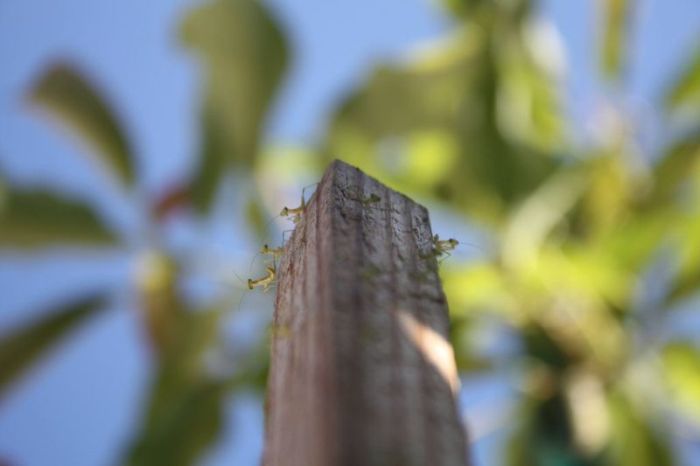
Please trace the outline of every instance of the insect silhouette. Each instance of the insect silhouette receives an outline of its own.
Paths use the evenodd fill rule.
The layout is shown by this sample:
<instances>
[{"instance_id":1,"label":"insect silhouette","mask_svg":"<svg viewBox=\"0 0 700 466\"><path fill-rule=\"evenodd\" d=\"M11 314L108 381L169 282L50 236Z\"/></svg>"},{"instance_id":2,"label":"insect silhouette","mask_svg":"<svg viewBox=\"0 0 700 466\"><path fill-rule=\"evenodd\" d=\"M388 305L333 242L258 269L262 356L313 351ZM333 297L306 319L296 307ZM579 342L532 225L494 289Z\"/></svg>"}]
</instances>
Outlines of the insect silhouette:
<instances>
[{"instance_id":1,"label":"insect silhouette","mask_svg":"<svg viewBox=\"0 0 700 466\"><path fill-rule=\"evenodd\" d=\"M435 234L432 239L433 247L433 255L438 258L445 256L442 260L443 260L450 256L450 251L452 251L459 245L459 241L453 238L450 238L446 240L441 240L437 234Z\"/></svg>"},{"instance_id":2,"label":"insect silhouette","mask_svg":"<svg viewBox=\"0 0 700 466\"><path fill-rule=\"evenodd\" d=\"M257 279L253 279L249 278L247 282L248 288L250 291L257 287L262 287L263 291L267 291L274 281L276 276L276 268L274 264L266 266L266 275L262 277Z\"/></svg>"},{"instance_id":3,"label":"insect silhouette","mask_svg":"<svg viewBox=\"0 0 700 466\"><path fill-rule=\"evenodd\" d=\"M283 208L280 213L280 216L285 217L291 217L292 222L296 224L300 221L305 210L308 204L305 198L305 192L307 188L317 185L317 183L304 187L302 191L301 202L299 206L294 208L284 207Z\"/></svg>"},{"instance_id":4,"label":"insect silhouette","mask_svg":"<svg viewBox=\"0 0 700 466\"><path fill-rule=\"evenodd\" d=\"M282 246L272 248L267 245L269 244L264 244L261 248L259 252L265 255L269 255L276 259L281 257L283 255L284 251L284 247Z\"/></svg>"}]
</instances>

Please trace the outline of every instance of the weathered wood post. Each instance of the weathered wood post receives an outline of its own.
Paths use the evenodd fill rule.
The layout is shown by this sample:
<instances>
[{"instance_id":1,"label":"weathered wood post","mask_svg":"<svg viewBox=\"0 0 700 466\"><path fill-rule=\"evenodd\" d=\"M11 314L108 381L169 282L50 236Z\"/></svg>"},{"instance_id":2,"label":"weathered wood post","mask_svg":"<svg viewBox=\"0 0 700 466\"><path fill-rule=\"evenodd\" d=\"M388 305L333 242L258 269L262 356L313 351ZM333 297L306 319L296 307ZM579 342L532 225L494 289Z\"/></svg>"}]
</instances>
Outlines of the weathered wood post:
<instances>
[{"instance_id":1,"label":"weathered wood post","mask_svg":"<svg viewBox=\"0 0 700 466\"><path fill-rule=\"evenodd\" d=\"M448 316L445 298L439 280L427 210L405 196L390 189L351 166L337 160L327 169L289 241L279 268L272 343L272 357L267 397L266 443L263 463L267 466L327 466L418 465L435 466L468 464L467 443L455 400L458 382L452 349L448 340Z\"/></svg>"}]
</instances>

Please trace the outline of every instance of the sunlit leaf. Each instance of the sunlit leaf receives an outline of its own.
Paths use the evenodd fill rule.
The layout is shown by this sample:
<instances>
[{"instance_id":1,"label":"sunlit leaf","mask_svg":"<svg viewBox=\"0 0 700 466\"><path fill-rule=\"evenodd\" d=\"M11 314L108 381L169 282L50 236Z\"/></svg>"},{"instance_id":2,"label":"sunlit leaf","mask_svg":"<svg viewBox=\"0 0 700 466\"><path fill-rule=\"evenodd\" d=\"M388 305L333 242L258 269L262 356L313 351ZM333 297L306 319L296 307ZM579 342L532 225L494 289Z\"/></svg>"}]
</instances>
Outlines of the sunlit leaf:
<instances>
[{"instance_id":1,"label":"sunlit leaf","mask_svg":"<svg viewBox=\"0 0 700 466\"><path fill-rule=\"evenodd\" d=\"M693 56L688 64L666 95L666 104L668 108L674 111L683 110L697 110L700 105L700 48L696 48Z\"/></svg>"},{"instance_id":2,"label":"sunlit leaf","mask_svg":"<svg viewBox=\"0 0 700 466\"><path fill-rule=\"evenodd\" d=\"M654 207L671 202L678 195L684 184L700 164L700 128L692 132L671 145L665 152L662 158L654 168L654 183L649 201Z\"/></svg>"},{"instance_id":3,"label":"sunlit leaf","mask_svg":"<svg viewBox=\"0 0 700 466\"><path fill-rule=\"evenodd\" d=\"M667 304L671 305L680 300L690 296L694 293L700 292L700 240L700 215L688 218L683 222L679 222L678 229L677 270L672 282L669 287L667 300Z\"/></svg>"},{"instance_id":4,"label":"sunlit leaf","mask_svg":"<svg viewBox=\"0 0 700 466\"><path fill-rule=\"evenodd\" d=\"M537 251L550 233L572 208L583 192L586 180L582 173L571 170L558 172L544 183L527 198L514 212L504 233L503 244L503 254L505 262L512 265L526 261L532 261Z\"/></svg>"},{"instance_id":5,"label":"sunlit leaf","mask_svg":"<svg viewBox=\"0 0 700 466\"><path fill-rule=\"evenodd\" d=\"M695 419L700 425L700 348L689 344L675 343L667 346L663 351L663 358L664 370L666 375L665 379L671 392L673 401L681 413Z\"/></svg>"},{"instance_id":6,"label":"sunlit leaf","mask_svg":"<svg viewBox=\"0 0 700 466\"><path fill-rule=\"evenodd\" d=\"M88 143L110 173L127 186L132 185L135 180L134 160L129 143L115 115L96 88L77 71L67 64L56 64L47 70L33 86L28 96L31 102L45 110L59 122L74 131Z\"/></svg>"},{"instance_id":7,"label":"sunlit leaf","mask_svg":"<svg viewBox=\"0 0 700 466\"><path fill-rule=\"evenodd\" d=\"M623 70L625 58L624 54L627 49L629 19L631 6L629 0L602 0L603 30L601 48L601 68L605 76L612 79L618 78Z\"/></svg>"},{"instance_id":8,"label":"sunlit leaf","mask_svg":"<svg viewBox=\"0 0 700 466\"><path fill-rule=\"evenodd\" d=\"M678 222L677 215L670 211L660 210L650 214L631 216L620 222L596 243L588 244L582 252L585 254L608 258L610 262L616 264L618 270L637 273L645 268L653 256L663 244L663 240L669 236L671 226Z\"/></svg>"},{"instance_id":9,"label":"sunlit leaf","mask_svg":"<svg viewBox=\"0 0 700 466\"><path fill-rule=\"evenodd\" d=\"M537 150L551 152L559 150L563 147L564 123L560 91L560 82L564 60L561 41L554 27L542 19L529 18L514 31L499 40L497 60L499 82L496 106L498 124L505 137L509 140Z\"/></svg>"},{"instance_id":10,"label":"sunlit leaf","mask_svg":"<svg viewBox=\"0 0 700 466\"><path fill-rule=\"evenodd\" d=\"M606 151L581 164L582 171L586 171L588 181L582 201L581 217L576 218L574 228L587 237L597 237L608 234L612 230L618 227L619 223L627 216L635 195L641 190L632 168L632 162L626 154L615 151Z\"/></svg>"},{"instance_id":11,"label":"sunlit leaf","mask_svg":"<svg viewBox=\"0 0 700 466\"><path fill-rule=\"evenodd\" d=\"M610 460L609 464L631 466L671 466L675 464L668 440L651 418L645 415L644 411L635 406L626 396L620 393L615 393L610 398L609 402L613 428L612 433L612 440L609 453Z\"/></svg>"},{"instance_id":12,"label":"sunlit leaf","mask_svg":"<svg viewBox=\"0 0 700 466\"><path fill-rule=\"evenodd\" d=\"M286 69L288 50L283 36L276 22L262 2L255 0L219 0L208 2L192 11L184 20L180 34L184 43L198 53L203 63L206 83L205 107L215 121L221 137L221 146L216 146L227 160L247 166L252 165L258 151L259 142L266 115ZM206 166L212 161L204 161ZM202 144L209 144L205 139Z\"/></svg>"},{"instance_id":13,"label":"sunlit leaf","mask_svg":"<svg viewBox=\"0 0 700 466\"><path fill-rule=\"evenodd\" d=\"M97 297L90 297L63 306L56 310L49 312L36 321L11 333L0 336L0 396L7 389L9 384L15 380L55 344L82 323L104 308L104 299Z\"/></svg>"},{"instance_id":14,"label":"sunlit leaf","mask_svg":"<svg viewBox=\"0 0 700 466\"><path fill-rule=\"evenodd\" d=\"M182 327L182 322L186 315L183 310L184 303L181 298L178 286L179 272L179 264L170 256L158 250L151 250L143 253L138 257L137 280L140 309L142 313L142 323L150 344L158 356L162 357L172 352L172 344L183 344L190 341L189 335L180 336L179 331L186 331Z\"/></svg>"},{"instance_id":15,"label":"sunlit leaf","mask_svg":"<svg viewBox=\"0 0 700 466\"><path fill-rule=\"evenodd\" d=\"M0 187L0 247L18 247L23 248L68 245L108 245L117 243L114 233L107 228L89 206L75 200L63 198L56 194L43 191L14 191L10 187Z\"/></svg>"},{"instance_id":16,"label":"sunlit leaf","mask_svg":"<svg viewBox=\"0 0 700 466\"><path fill-rule=\"evenodd\" d=\"M514 294L518 291L513 289L508 277L503 270L488 262L476 262L463 267L446 269L443 273L443 284L450 303L450 313L457 318L462 318L467 314L478 310L487 312L502 313L514 319L518 318L518 304L514 299Z\"/></svg>"},{"instance_id":17,"label":"sunlit leaf","mask_svg":"<svg viewBox=\"0 0 700 466\"><path fill-rule=\"evenodd\" d=\"M379 176L396 189L423 193L450 202L481 220L492 222L501 220L508 208L541 182L556 165L556 160L541 153L535 143L531 148L520 144L517 138L503 132L498 117L500 74L487 38L479 29L468 28L454 34L450 39L418 54L408 63L377 67L366 83L346 98L335 115L327 138L324 153L330 157L338 156L375 176ZM415 174L417 150L426 156L425 164L435 164L430 184L420 181L422 177ZM425 151L426 136L439 143L440 153L434 161Z\"/></svg>"}]
</instances>

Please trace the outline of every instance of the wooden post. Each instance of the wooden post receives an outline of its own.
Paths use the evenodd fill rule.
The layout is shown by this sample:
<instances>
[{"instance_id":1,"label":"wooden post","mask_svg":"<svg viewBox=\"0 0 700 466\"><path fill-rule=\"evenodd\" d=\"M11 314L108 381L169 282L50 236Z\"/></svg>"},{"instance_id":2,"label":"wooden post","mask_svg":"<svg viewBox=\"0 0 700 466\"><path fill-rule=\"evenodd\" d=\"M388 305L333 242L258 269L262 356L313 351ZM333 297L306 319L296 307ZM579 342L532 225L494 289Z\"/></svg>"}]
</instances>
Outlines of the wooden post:
<instances>
[{"instance_id":1,"label":"wooden post","mask_svg":"<svg viewBox=\"0 0 700 466\"><path fill-rule=\"evenodd\" d=\"M279 268L273 329L272 356L267 398L266 443L263 463L268 466L353 466L468 465L466 434L460 420L456 398L458 382L453 352L448 340L448 316L446 302L439 279L427 209L341 161L334 161L326 171L290 239Z\"/></svg>"}]
</instances>

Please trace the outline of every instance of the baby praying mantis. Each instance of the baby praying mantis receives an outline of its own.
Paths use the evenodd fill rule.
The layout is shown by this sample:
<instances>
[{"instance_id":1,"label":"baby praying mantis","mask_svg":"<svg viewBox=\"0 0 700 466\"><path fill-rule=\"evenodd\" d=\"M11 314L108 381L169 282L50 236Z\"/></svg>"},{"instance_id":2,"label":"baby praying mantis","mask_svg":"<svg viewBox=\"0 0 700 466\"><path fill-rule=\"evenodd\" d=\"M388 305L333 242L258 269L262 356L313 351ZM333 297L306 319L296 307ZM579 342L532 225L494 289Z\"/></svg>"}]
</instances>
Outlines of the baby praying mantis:
<instances>
[{"instance_id":1,"label":"baby praying mantis","mask_svg":"<svg viewBox=\"0 0 700 466\"><path fill-rule=\"evenodd\" d=\"M302 193L300 206L295 208L283 207L280 213L280 216L286 217L290 216L293 223L298 223L301 219L302 215L306 209L307 203L305 199L305 193L306 189L312 186L314 186L317 184L313 184L303 188Z\"/></svg>"},{"instance_id":2,"label":"baby praying mantis","mask_svg":"<svg viewBox=\"0 0 700 466\"><path fill-rule=\"evenodd\" d=\"M282 246L270 248L268 244L264 244L261 248L259 253L272 256L273 264L266 266L266 275L257 279L248 279L247 283L250 290L251 290L259 286L263 288L263 291L267 291L270 285L274 282L276 274L276 260L282 256L284 252L284 247Z\"/></svg>"},{"instance_id":3,"label":"baby praying mantis","mask_svg":"<svg viewBox=\"0 0 700 466\"><path fill-rule=\"evenodd\" d=\"M264 244L262 248L261 246L260 252L261 254L270 255L275 259L279 258L283 255L284 251L284 247L283 246L272 248L269 247L268 244Z\"/></svg>"},{"instance_id":4,"label":"baby praying mantis","mask_svg":"<svg viewBox=\"0 0 700 466\"><path fill-rule=\"evenodd\" d=\"M302 202L299 207L293 208L284 207L280 213L280 216L286 217L287 216L291 216L292 222L296 224L301 220L301 216L306 206L304 201L302 197Z\"/></svg>"},{"instance_id":5,"label":"baby praying mantis","mask_svg":"<svg viewBox=\"0 0 700 466\"><path fill-rule=\"evenodd\" d=\"M459 245L459 241L453 238L450 238L446 240L440 240L439 235L435 234L432 239L433 247L433 253L435 257L440 257L444 255L448 257L451 256L449 252L455 249Z\"/></svg>"},{"instance_id":6,"label":"baby praying mantis","mask_svg":"<svg viewBox=\"0 0 700 466\"><path fill-rule=\"evenodd\" d=\"M262 287L263 291L267 291L274 281L276 276L276 268L274 264L266 266L266 275L260 278L256 279L248 279L247 283L249 291L257 287Z\"/></svg>"}]
</instances>

